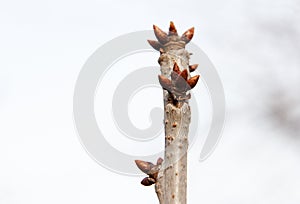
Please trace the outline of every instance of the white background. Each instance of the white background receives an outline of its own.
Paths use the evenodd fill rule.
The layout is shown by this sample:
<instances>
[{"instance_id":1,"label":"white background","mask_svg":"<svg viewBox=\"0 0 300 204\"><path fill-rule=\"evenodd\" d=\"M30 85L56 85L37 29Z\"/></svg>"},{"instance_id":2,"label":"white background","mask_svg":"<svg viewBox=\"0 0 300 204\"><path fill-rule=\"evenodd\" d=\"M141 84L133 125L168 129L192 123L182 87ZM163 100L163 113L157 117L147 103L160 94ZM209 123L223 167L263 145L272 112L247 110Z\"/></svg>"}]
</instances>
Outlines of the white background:
<instances>
[{"instance_id":1,"label":"white background","mask_svg":"<svg viewBox=\"0 0 300 204\"><path fill-rule=\"evenodd\" d=\"M188 203L227 204L267 204L298 204L300 200L299 185L300 160L299 141L300 131L299 94L300 4L297 0L258 0L166 1L139 1L135 0L117 1L98 1L94 0L80 1L39 1L1 0L0 7L0 204L9 204L70 203L74 204L125 203L158 203L153 187L144 187L139 184L142 177L127 177L113 173L101 167L89 157L80 144L73 122L72 109L72 99L75 82L82 66L87 59L96 49L107 41L122 34L140 30L149 30L154 23L166 30L170 19L174 21L179 32L183 32L191 26L195 26L196 31L193 41L203 49L216 66L224 85L227 102L227 122L222 139L213 155L203 163L199 163L192 155L189 161L188 194Z\"/></svg>"}]
</instances>

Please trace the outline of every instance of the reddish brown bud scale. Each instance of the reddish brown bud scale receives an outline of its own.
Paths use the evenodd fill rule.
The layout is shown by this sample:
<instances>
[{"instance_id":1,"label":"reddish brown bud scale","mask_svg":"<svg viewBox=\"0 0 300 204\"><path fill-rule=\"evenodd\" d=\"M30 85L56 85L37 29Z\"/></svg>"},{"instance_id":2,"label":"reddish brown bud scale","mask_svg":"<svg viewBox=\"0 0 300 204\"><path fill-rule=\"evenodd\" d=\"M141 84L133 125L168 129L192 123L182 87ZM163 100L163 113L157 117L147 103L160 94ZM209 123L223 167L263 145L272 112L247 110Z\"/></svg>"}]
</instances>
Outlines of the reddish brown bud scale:
<instances>
[{"instance_id":1,"label":"reddish brown bud scale","mask_svg":"<svg viewBox=\"0 0 300 204\"><path fill-rule=\"evenodd\" d=\"M188 76L188 72L187 69L184 69L180 74L181 77L186 81Z\"/></svg>"},{"instance_id":2,"label":"reddish brown bud scale","mask_svg":"<svg viewBox=\"0 0 300 204\"><path fill-rule=\"evenodd\" d=\"M174 81L178 78L179 74L173 71L171 73L171 80Z\"/></svg>"},{"instance_id":3,"label":"reddish brown bud scale","mask_svg":"<svg viewBox=\"0 0 300 204\"><path fill-rule=\"evenodd\" d=\"M148 42L154 49L158 51L162 48L163 48L163 44L162 46L158 41L152 40L148 40Z\"/></svg>"},{"instance_id":4,"label":"reddish brown bud scale","mask_svg":"<svg viewBox=\"0 0 300 204\"><path fill-rule=\"evenodd\" d=\"M151 169L151 168L155 165L150 162L146 162L141 160L135 160L135 162L139 169L143 172L147 174L148 174Z\"/></svg>"},{"instance_id":5,"label":"reddish brown bud scale","mask_svg":"<svg viewBox=\"0 0 300 204\"><path fill-rule=\"evenodd\" d=\"M191 89L195 87L200 77L200 75L196 75L196 76L190 78L187 82Z\"/></svg>"},{"instance_id":6,"label":"reddish brown bud scale","mask_svg":"<svg viewBox=\"0 0 300 204\"><path fill-rule=\"evenodd\" d=\"M182 39L185 43L186 41L186 44L190 42L193 37L194 33L194 27L191 28L184 33L183 34L181 37L181 41Z\"/></svg>"},{"instance_id":7,"label":"reddish brown bud scale","mask_svg":"<svg viewBox=\"0 0 300 204\"><path fill-rule=\"evenodd\" d=\"M171 80L170 80L167 78L161 75L158 75L159 81L162 87L167 90L170 91L172 87L172 85Z\"/></svg>"},{"instance_id":8,"label":"reddish brown bud scale","mask_svg":"<svg viewBox=\"0 0 300 204\"><path fill-rule=\"evenodd\" d=\"M149 179L150 178L154 179L154 183L155 183L158 176L158 171L155 172L151 175L149 175Z\"/></svg>"},{"instance_id":9,"label":"reddish brown bud scale","mask_svg":"<svg viewBox=\"0 0 300 204\"><path fill-rule=\"evenodd\" d=\"M183 77L179 76L175 81L174 84L176 88L176 90L181 91L179 92L183 92L185 91L187 86L187 82Z\"/></svg>"},{"instance_id":10,"label":"reddish brown bud scale","mask_svg":"<svg viewBox=\"0 0 300 204\"><path fill-rule=\"evenodd\" d=\"M161 165L163 162L163 160L160 156L157 160L157 165Z\"/></svg>"},{"instance_id":11,"label":"reddish brown bud scale","mask_svg":"<svg viewBox=\"0 0 300 204\"><path fill-rule=\"evenodd\" d=\"M177 73L178 74L180 74L180 69L176 62L175 62L173 67L173 71Z\"/></svg>"},{"instance_id":12,"label":"reddish brown bud scale","mask_svg":"<svg viewBox=\"0 0 300 204\"><path fill-rule=\"evenodd\" d=\"M169 36L174 35L178 36L178 34L175 26L173 22L171 20L170 24L168 36L169 34Z\"/></svg>"},{"instance_id":13,"label":"reddish brown bud scale","mask_svg":"<svg viewBox=\"0 0 300 204\"><path fill-rule=\"evenodd\" d=\"M193 64L195 65L189 65L189 71L191 72L195 71L198 67L198 64Z\"/></svg>"},{"instance_id":14,"label":"reddish brown bud scale","mask_svg":"<svg viewBox=\"0 0 300 204\"><path fill-rule=\"evenodd\" d=\"M161 44L165 44L169 41L167 33L166 33L160 29L160 28L155 25L153 25L154 32L156 37Z\"/></svg>"},{"instance_id":15,"label":"reddish brown bud scale","mask_svg":"<svg viewBox=\"0 0 300 204\"><path fill-rule=\"evenodd\" d=\"M145 178L141 181L142 186L143 185L146 186L150 186L155 183L155 179L147 177Z\"/></svg>"},{"instance_id":16,"label":"reddish brown bud scale","mask_svg":"<svg viewBox=\"0 0 300 204\"><path fill-rule=\"evenodd\" d=\"M175 73L174 70L171 74L171 78L177 90L183 92L181 91L185 91L187 86L187 82L186 81L188 76L188 72L187 69L184 69L181 73L179 70L179 75ZM175 79L175 75L178 75L176 78Z\"/></svg>"}]
</instances>

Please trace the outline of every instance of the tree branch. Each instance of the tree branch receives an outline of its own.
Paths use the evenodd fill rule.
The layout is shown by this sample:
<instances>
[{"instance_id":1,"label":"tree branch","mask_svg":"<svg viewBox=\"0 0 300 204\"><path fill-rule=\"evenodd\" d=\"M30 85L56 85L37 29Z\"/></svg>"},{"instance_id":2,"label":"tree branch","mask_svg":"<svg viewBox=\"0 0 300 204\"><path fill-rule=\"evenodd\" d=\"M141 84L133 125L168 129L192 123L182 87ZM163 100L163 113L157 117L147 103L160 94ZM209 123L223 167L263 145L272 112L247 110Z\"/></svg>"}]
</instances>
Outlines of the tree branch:
<instances>
[{"instance_id":1,"label":"tree branch","mask_svg":"<svg viewBox=\"0 0 300 204\"><path fill-rule=\"evenodd\" d=\"M199 65L189 65L190 53L185 50L185 46L192 39L194 32L194 28L189 29L181 36L179 36L173 22L171 21L168 34L163 31L155 25L153 26L155 35L158 41L148 40L149 44L155 49L160 51L159 63L161 68L161 74L158 78L163 90L164 105L165 147L164 162L160 157L156 165L144 161L136 160L136 164L142 171L148 175L141 183L146 186L155 184L155 188L160 204L186 204L187 178L187 161L188 139L189 126L191 117L190 107L188 101L190 97L189 91L196 85L200 76L190 77L190 73L196 69Z\"/></svg>"}]
</instances>

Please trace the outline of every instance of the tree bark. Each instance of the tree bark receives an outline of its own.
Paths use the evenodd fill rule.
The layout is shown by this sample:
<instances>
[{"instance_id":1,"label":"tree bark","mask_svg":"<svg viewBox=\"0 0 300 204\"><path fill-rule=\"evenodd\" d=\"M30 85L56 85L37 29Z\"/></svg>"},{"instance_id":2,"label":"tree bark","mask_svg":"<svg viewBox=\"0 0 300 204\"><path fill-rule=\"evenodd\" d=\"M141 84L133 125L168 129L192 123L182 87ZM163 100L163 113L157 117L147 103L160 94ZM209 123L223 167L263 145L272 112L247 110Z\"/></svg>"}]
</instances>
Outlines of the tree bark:
<instances>
[{"instance_id":1,"label":"tree bark","mask_svg":"<svg viewBox=\"0 0 300 204\"><path fill-rule=\"evenodd\" d=\"M200 76L190 77L190 73L196 69L198 65L189 65L190 53L185 50L185 45L193 38L194 28L189 29L180 38L173 23L171 21L168 35L156 26L154 26L154 31L158 41L149 41L150 45L154 48L160 51L159 63L161 68L161 74L158 79L163 88L164 108L165 142L164 162L160 158L155 165L149 162L140 161L136 161L139 168L148 175L142 182L143 185L148 185L155 184L155 188L160 204L187 204L187 161L188 139L189 126L191 118L191 113L188 101L190 97L189 91L195 86Z\"/></svg>"}]
</instances>

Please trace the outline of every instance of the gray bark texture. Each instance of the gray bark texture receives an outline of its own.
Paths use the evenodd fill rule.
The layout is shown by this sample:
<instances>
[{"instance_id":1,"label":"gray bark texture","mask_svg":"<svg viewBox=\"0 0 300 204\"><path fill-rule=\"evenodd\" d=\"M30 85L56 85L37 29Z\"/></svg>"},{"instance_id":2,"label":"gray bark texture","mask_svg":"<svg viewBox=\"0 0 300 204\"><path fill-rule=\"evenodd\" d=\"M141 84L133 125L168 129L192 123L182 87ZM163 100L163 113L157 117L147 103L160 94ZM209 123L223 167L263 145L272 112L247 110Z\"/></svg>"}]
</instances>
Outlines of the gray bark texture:
<instances>
[{"instance_id":1,"label":"gray bark texture","mask_svg":"<svg viewBox=\"0 0 300 204\"><path fill-rule=\"evenodd\" d=\"M161 75L159 75L159 80L163 89L164 107L165 142L165 146L164 161L160 157L155 165L150 162L136 160L136 164L142 171L148 175L141 183L146 186L155 184L155 188L160 204L187 204L187 161L188 139L189 126L191 118L191 112L188 100L190 97L189 91L195 86L199 78L199 75L190 78L190 73L196 69L198 65L189 65L190 53L185 50L185 45L193 38L194 28L188 29L182 36L178 36L177 31L173 23L171 21L168 35L156 26L154 26L154 33L159 41L148 41L153 48L160 51L159 63L161 68Z\"/></svg>"}]
</instances>

